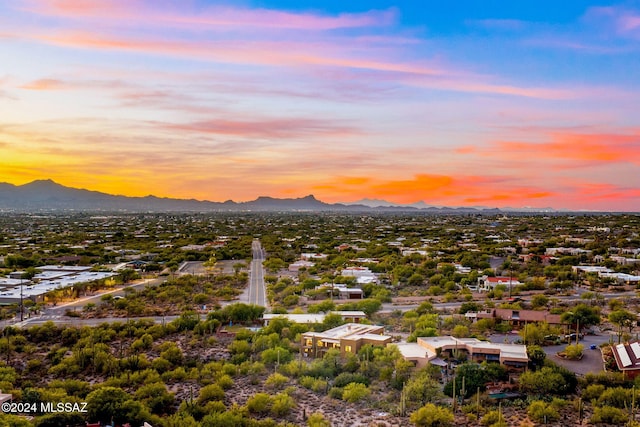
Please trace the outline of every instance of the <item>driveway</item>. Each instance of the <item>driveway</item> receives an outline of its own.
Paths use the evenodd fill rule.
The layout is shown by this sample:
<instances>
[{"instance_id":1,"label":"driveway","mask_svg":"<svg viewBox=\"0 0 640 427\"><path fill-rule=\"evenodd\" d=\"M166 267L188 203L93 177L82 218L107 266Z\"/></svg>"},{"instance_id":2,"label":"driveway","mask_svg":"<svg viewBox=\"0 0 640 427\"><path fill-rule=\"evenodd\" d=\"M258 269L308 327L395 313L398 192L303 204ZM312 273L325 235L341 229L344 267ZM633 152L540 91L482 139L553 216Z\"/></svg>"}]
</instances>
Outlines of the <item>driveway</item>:
<instances>
[{"instance_id":1,"label":"driveway","mask_svg":"<svg viewBox=\"0 0 640 427\"><path fill-rule=\"evenodd\" d=\"M601 333L597 335L586 335L580 342L584 347L584 355L582 359L578 361L566 360L557 356L557 352L563 351L567 344L563 344L554 346L546 346L542 347L546 354L548 359L559 365L564 367L577 374L582 376L588 373L598 373L604 371L600 348L600 344L612 342L617 344L617 336L606 333ZM501 343L510 343L521 338L516 334L494 334L489 337L490 342ZM590 349L591 345L596 345L595 351Z\"/></svg>"}]
</instances>

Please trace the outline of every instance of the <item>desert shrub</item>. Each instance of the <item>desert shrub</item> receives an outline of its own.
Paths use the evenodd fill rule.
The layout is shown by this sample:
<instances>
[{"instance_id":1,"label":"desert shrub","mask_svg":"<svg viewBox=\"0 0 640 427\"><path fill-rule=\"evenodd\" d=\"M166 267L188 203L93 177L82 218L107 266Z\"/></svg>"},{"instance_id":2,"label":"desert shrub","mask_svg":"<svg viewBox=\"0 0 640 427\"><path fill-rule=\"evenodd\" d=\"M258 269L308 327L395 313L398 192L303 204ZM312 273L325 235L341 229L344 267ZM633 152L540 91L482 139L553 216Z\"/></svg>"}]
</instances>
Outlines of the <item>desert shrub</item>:
<instances>
[{"instance_id":1,"label":"desert shrub","mask_svg":"<svg viewBox=\"0 0 640 427\"><path fill-rule=\"evenodd\" d=\"M591 401L592 399L596 399L601 396L605 389L605 386L601 384L591 384L586 387L582 394L582 398L586 401Z\"/></svg>"},{"instance_id":2,"label":"desert shrub","mask_svg":"<svg viewBox=\"0 0 640 427\"><path fill-rule=\"evenodd\" d=\"M429 403L411 414L410 419L411 423L412 423L419 427L448 427L454 425L454 414L450 409Z\"/></svg>"},{"instance_id":3,"label":"desert shrub","mask_svg":"<svg viewBox=\"0 0 640 427\"><path fill-rule=\"evenodd\" d=\"M308 419L307 422L307 426L310 427L331 427L331 423L327 420L326 419L323 414L319 412L314 412L316 413L311 414Z\"/></svg>"},{"instance_id":4,"label":"desert shrub","mask_svg":"<svg viewBox=\"0 0 640 427\"><path fill-rule=\"evenodd\" d=\"M583 354L584 348L585 347L581 344L571 344L566 347L564 351L565 356L569 359L576 360L581 358Z\"/></svg>"},{"instance_id":5,"label":"desert shrub","mask_svg":"<svg viewBox=\"0 0 640 427\"><path fill-rule=\"evenodd\" d=\"M559 419L559 414L552 404L547 403L543 401L533 401L528 408L528 413L529 417L535 421L545 423L550 421L554 421Z\"/></svg>"},{"instance_id":6,"label":"desert shrub","mask_svg":"<svg viewBox=\"0 0 640 427\"><path fill-rule=\"evenodd\" d=\"M339 387L344 387L351 383L358 383L363 384L367 386L370 385L368 379L364 376L360 374L356 374L344 372L340 374L335 378L334 382L334 386Z\"/></svg>"},{"instance_id":7,"label":"desert shrub","mask_svg":"<svg viewBox=\"0 0 640 427\"><path fill-rule=\"evenodd\" d=\"M626 412L621 409L608 406L604 406L600 407L595 407L593 416L591 417L590 422L596 424L602 423L603 424L622 425L626 423L628 418Z\"/></svg>"},{"instance_id":8,"label":"desert shrub","mask_svg":"<svg viewBox=\"0 0 640 427\"><path fill-rule=\"evenodd\" d=\"M272 397L265 393L258 393L253 396L247 400L247 408L251 413L260 414L265 414L269 412L273 403Z\"/></svg>"},{"instance_id":9,"label":"desert shrub","mask_svg":"<svg viewBox=\"0 0 640 427\"><path fill-rule=\"evenodd\" d=\"M631 406L632 396L632 390L619 387L613 388L608 388L604 390L597 400L598 404L604 406L611 406L617 408L626 408Z\"/></svg>"},{"instance_id":10,"label":"desert shrub","mask_svg":"<svg viewBox=\"0 0 640 427\"><path fill-rule=\"evenodd\" d=\"M265 382L265 385L268 387L278 389L280 388L290 380L285 376L277 372L270 375Z\"/></svg>"},{"instance_id":11,"label":"desert shrub","mask_svg":"<svg viewBox=\"0 0 640 427\"><path fill-rule=\"evenodd\" d=\"M359 401L369 396L370 392L369 388L364 384L358 383L350 383L344 387L342 399L348 402L354 403Z\"/></svg>"},{"instance_id":12,"label":"desert shrub","mask_svg":"<svg viewBox=\"0 0 640 427\"><path fill-rule=\"evenodd\" d=\"M215 384L211 384L201 388L198 399L198 404L203 405L211 401L220 401L224 399L225 394L223 390L219 385Z\"/></svg>"},{"instance_id":13,"label":"desert shrub","mask_svg":"<svg viewBox=\"0 0 640 427\"><path fill-rule=\"evenodd\" d=\"M280 393L274 397L272 402L271 411L272 414L281 417L287 415L295 405L294 399L290 396L284 393Z\"/></svg>"},{"instance_id":14,"label":"desert shrub","mask_svg":"<svg viewBox=\"0 0 640 427\"><path fill-rule=\"evenodd\" d=\"M499 411L493 410L484 415L481 420L481 424L484 426L493 427L507 427L507 424L502 415Z\"/></svg>"}]
</instances>

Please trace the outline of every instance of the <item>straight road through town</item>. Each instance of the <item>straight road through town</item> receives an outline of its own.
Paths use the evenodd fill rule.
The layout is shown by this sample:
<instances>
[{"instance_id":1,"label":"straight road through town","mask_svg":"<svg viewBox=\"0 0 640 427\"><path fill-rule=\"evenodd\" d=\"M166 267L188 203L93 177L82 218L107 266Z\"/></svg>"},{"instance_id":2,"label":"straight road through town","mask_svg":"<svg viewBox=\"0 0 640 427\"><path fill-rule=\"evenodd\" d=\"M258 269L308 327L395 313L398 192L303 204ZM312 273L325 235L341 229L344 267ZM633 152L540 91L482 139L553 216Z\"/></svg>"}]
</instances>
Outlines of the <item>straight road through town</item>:
<instances>
[{"instance_id":1,"label":"straight road through town","mask_svg":"<svg viewBox=\"0 0 640 427\"><path fill-rule=\"evenodd\" d=\"M264 275L263 262L265 258L265 254L262 248L259 240L254 240L252 243L252 253L253 257L250 268L249 291L249 304L253 304L261 306L268 307L265 288Z\"/></svg>"}]
</instances>

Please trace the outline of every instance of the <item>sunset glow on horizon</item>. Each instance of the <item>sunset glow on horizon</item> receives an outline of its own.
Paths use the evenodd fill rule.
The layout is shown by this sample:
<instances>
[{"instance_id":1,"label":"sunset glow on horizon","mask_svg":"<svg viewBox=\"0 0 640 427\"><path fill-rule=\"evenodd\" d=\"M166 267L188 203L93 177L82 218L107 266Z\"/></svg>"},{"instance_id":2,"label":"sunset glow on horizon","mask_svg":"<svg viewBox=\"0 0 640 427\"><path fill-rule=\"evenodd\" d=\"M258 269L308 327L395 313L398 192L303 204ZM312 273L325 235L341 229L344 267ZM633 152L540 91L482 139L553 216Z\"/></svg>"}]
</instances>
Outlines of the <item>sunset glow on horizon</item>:
<instances>
[{"instance_id":1,"label":"sunset glow on horizon","mask_svg":"<svg viewBox=\"0 0 640 427\"><path fill-rule=\"evenodd\" d=\"M640 1L532 2L460 1L448 6L404 0L311 3L271 0L220 3L201 0L25 0L0 4L0 105L0 181L18 185L49 178L63 185L121 195L247 201L261 196L302 197L310 194L327 203L353 202L366 198L405 204L420 202L440 206L534 207L579 210L640 211Z\"/></svg>"}]
</instances>

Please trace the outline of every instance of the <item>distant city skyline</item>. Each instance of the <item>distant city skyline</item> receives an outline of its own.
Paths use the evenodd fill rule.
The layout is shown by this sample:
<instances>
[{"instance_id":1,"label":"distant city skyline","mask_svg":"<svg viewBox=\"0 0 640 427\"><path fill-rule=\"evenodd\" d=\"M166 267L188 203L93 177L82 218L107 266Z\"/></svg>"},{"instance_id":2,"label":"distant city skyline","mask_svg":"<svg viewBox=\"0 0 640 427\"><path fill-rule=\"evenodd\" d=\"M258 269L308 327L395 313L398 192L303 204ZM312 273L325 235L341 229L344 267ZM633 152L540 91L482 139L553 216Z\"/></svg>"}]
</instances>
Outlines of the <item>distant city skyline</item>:
<instances>
[{"instance_id":1,"label":"distant city skyline","mask_svg":"<svg viewBox=\"0 0 640 427\"><path fill-rule=\"evenodd\" d=\"M380 199L399 204L424 203L442 206L532 207L579 210L640 211L640 62L640 1L533 2L461 1L445 5L399 0L391 1L313 2L282 0L245 1L239 4L208 1L96 0L25 0L0 4L0 104L0 181L20 185L38 179L52 179L63 185L122 195L245 201L261 196L296 198L311 194L328 203Z\"/></svg>"}]
</instances>

